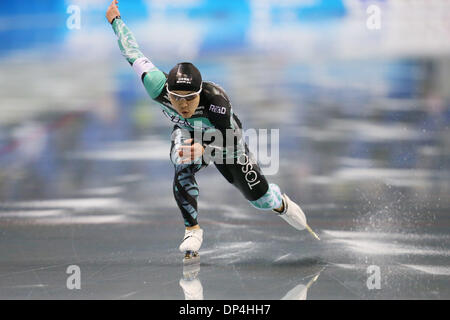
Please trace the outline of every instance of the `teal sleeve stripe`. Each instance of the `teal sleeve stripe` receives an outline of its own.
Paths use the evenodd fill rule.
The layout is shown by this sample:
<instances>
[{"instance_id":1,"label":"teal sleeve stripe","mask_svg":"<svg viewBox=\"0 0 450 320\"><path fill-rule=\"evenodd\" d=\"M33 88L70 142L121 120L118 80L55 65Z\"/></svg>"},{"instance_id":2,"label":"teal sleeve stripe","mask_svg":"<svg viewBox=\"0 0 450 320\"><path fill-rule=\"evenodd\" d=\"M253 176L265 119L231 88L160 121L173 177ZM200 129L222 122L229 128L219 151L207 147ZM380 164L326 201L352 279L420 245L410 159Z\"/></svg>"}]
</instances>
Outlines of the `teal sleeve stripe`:
<instances>
[{"instance_id":1,"label":"teal sleeve stripe","mask_svg":"<svg viewBox=\"0 0 450 320\"><path fill-rule=\"evenodd\" d=\"M156 68L155 68L148 72L147 72L142 80L145 88L150 97L153 99L157 98L161 93L164 88L165 82L166 84L166 78L165 74L158 69Z\"/></svg>"},{"instance_id":2,"label":"teal sleeve stripe","mask_svg":"<svg viewBox=\"0 0 450 320\"><path fill-rule=\"evenodd\" d=\"M118 38L118 44L123 56L124 56L131 65L133 64L135 60L144 56L140 50L135 38L133 34L130 30L121 19L115 19L113 22L112 27L115 33Z\"/></svg>"}]
</instances>

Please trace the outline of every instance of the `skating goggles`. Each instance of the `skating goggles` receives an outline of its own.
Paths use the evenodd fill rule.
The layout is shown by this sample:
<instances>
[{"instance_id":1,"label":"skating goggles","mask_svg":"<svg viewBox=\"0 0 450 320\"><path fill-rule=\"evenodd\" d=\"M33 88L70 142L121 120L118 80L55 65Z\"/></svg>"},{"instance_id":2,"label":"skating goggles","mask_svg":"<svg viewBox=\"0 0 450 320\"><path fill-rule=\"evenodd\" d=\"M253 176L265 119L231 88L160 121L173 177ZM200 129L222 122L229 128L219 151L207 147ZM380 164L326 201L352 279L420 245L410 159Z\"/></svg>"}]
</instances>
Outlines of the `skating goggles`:
<instances>
[{"instance_id":1,"label":"skating goggles","mask_svg":"<svg viewBox=\"0 0 450 320\"><path fill-rule=\"evenodd\" d=\"M195 99L201 92L202 90L202 86L200 86L200 90L196 92L191 93L186 95L181 95L173 92L168 89L168 84L166 84L166 87L167 91L172 98L177 101L181 101L179 100L184 99L187 101L191 101Z\"/></svg>"}]
</instances>

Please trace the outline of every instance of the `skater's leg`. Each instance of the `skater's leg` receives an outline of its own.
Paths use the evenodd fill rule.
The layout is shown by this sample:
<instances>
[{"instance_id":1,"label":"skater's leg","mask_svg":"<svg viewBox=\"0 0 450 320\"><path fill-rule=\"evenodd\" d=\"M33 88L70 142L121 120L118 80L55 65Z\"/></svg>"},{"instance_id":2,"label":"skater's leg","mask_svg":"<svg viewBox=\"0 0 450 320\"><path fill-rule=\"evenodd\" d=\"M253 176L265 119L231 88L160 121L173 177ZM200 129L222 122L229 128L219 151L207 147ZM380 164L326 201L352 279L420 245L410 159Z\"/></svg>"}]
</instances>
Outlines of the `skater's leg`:
<instances>
[{"instance_id":1,"label":"skater's leg","mask_svg":"<svg viewBox=\"0 0 450 320\"><path fill-rule=\"evenodd\" d=\"M179 249L181 252L185 252L185 259L189 259L193 256L195 257L202 244L203 238L203 231L200 227L197 220L198 213L197 208L197 199L199 194L197 185L194 174L201 168L201 166L187 165L175 165L175 175L173 189L175 199L184 219L185 226L186 228L184 237Z\"/></svg>"},{"instance_id":2,"label":"skater's leg","mask_svg":"<svg viewBox=\"0 0 450 320\"><path fill-rule=\"evenodd\" d=\"M195 173L199 168L187 165L175 165L175 173L173 185L173 193L177 204L183 216L185 226L188 230L199 228L197 218L198 214L197 201L199 194L199 188L195 178Z\"/></svg>"},{"instance_id":3,"label":"skater's leg","mask_svg":"<svg viewBox=\"0 0 450 320\"><path fill-rule=\"evenodd\" d=\"M280 188L275 184L268 184L258 165L246 147L246 152L240 156L234 164L216 164L216 166L225 178L231 183L238 188L247 200L256 208L262 210L274 210L283 219L296 229L300 230L307 229L315 238L320 239L311 229L307 223L305 215L299 206L294 202L290 200L286 194L281 195Z\"/></svg>"},{"instance_id":4,"label":"skater's leg","mask_svg":"<svg viewBox=\"0 0 450 320\"><path fill-rule=\"evenodd\" d=\"M184 144L184 141L191 138L190 134L175 127L172 135L171 160L174 165L175 172L173 184L173 193L177 204L182 214L186 230L183 240L179 248L180 252L185 252L185 262L198 255L197 252L200 248L203 240L203 231L200 227L197 220L198 213L197 208L197 201L199 194L199 188L195 179L195 173L206 165L201 159L188 163L181 163L181 159L177 151L180 146Z\"/></svg>"},{"instance_id":5,"label":"skater's leg","mask_svg":"<svg viewBox=\"0 0 450 320\"><path fill-rule=\"evenodd\" d=\"M229 183L233 184L243 195L248 201L254 201L259 199L267 193L269 189L268 183L265 177L262 173L255 159L254 158L246 146L245 153L238 158L234 159L234 163L230 164L226 163L219 164L215 163L217 168Z\"/></svg>"},{"instance_id":6,"label":"skater's leg","mask_svg":"<svg viewBox=\"0 0 450 320\"><path fill-rule=\"evenodd\" d=\"M181 163L181 158L177 151L184 143L184 141L191 138L191 134L175 126L172 136L172 143L170 157L175 170L173 185L173 193L177 204L182 214L186 229L191 230L199 228L197 218L198 214L197 207L197 201L199 194L199 188L195 178L195 173L199 171L202 167L207 166L200 159L191 163Z\"/></svg>"},{"instance_id":7,"label":"skater's leg","mask_svg":"<svg viewBox=\"0 0 450 320\"><path fill-rule=\"evenodd\" d=\"M256 208L262 210L274 210L280 213L283 209L283 198L279 187L275 183L268 184L267 180L261 171L257 163L252 158L251 154L248 153L246 156L242 156L235 164L221 165L223 164L216 164L216 166L222 174L227 180L229 182L239 189L246 199Z\"/></svg>"}]
</instances>

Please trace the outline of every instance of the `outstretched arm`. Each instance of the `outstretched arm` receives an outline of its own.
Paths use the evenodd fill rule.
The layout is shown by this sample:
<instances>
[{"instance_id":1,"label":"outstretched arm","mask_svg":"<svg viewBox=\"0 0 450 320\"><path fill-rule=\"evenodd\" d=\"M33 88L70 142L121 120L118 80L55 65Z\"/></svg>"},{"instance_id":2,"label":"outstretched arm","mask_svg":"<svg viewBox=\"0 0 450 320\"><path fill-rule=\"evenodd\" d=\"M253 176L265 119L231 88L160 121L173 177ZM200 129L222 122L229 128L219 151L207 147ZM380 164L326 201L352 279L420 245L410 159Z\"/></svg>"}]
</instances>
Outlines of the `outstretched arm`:
<instances>
[{"instance_id":1,"label":"outstretched arm","mask_svg":"<svg viewBox=\"0 0 450 320\"><path fill-rule=\"evenodd\" d=\"M118 39L118 44L122 54L130 64L141 79L150 97L154 99L159 96L163 89L166 81L166 75L153 65L153 63L147 58L146 58L140 50L134 35L121 19L120 13L117 5L119 0L113 0L107 10L106 17L111 25Z\"/></svg>"},{"instance_id":2,"label":"outstretched arm","mask_svg":"<svg viewBox=\"0 0 450 320\"><path fill-rule=\"evenodd\" d=\"M122 20L120 14L118 7L118 0L113 0L108 8L106 13L106 17L111 25L115 33L118 38L118 45L123 55L132 66L137 59L145 57L140 50L138 45L134 36Z\"/></svg>"}]
</instances>

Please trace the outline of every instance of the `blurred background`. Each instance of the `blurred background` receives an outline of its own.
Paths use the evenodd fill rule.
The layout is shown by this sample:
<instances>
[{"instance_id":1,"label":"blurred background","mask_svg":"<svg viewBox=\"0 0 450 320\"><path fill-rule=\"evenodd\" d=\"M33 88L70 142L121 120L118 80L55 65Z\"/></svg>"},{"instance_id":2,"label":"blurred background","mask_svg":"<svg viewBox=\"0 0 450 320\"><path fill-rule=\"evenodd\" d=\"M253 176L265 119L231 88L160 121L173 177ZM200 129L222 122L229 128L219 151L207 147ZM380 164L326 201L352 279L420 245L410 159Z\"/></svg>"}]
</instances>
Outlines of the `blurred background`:
<instances>
[{"instance_id":1,"label":"blurred background","mask_svg":"<svg viewBox=\"0 0 450 320\"><path fill-rule=\"evenodd\" d=\"M223 0L120 0L119 7L122 18L133 32L144 54L163 71L167 72L179 61L191 61L199 67L204 79L220 84L228 94L245 128L280 129L280 166L278 174L267 177L303 205L312 226L325 236L337 230L408 234L432 233L436 242L397 244L407 252L396 251L404 268L439 277L422 296L415 290L393 290L378 297L448 297L450 208L450 0ZM103 261L105 256L117 259L144 254L145 249L169 251L174 255L183 231L182 220L172 196L172 166L169 159L171 124L147 95L139 79L121 55L114 32L104 17L110 1L98 0L0 1L0 242L0 297L53 297L57 289L40 280L32 290L11 274L34 267ZM200 189L200 217L211 229L218 228L214 221L237 225L261 219L212 166L198 174ZM440 260L429 270L430 260L421 261L424 246L440 249L432 258ZM158 247L157 226L169 230L167 246ZM329 244L354 249L353 239L332 238ZM369 245L352 252L365 261L375 249ZM168 291L152 295L149 290L145 298L181 298ZM334 256L328 246L321 263L330 264ZM325 289L316 292L315 298L337 297ZM351 298L367 297L362 289L343 297ZM110 297L100 289L89 297ZM392 247L377 247L385 253ZM93 267L92 276L99 271Z\"/></svg>"}]
</instances>

